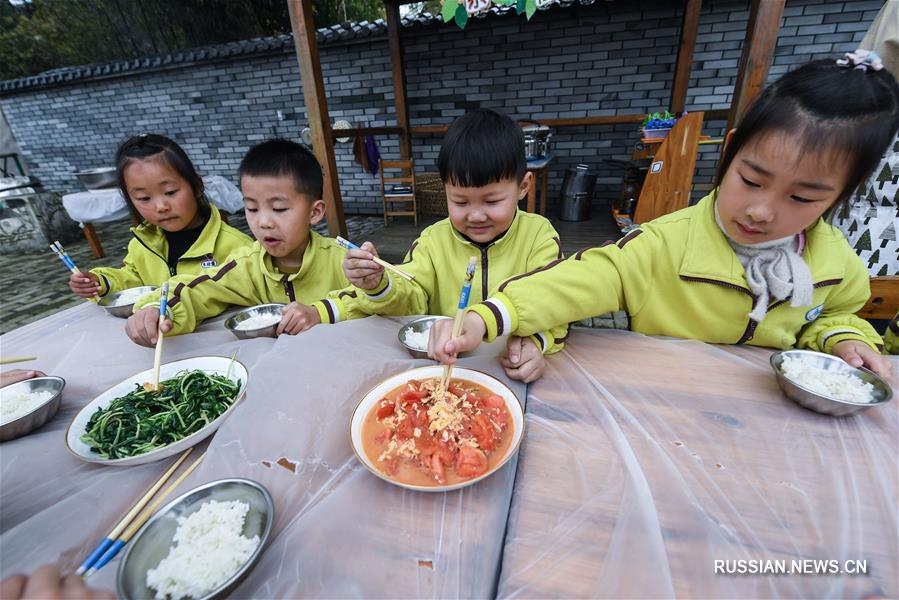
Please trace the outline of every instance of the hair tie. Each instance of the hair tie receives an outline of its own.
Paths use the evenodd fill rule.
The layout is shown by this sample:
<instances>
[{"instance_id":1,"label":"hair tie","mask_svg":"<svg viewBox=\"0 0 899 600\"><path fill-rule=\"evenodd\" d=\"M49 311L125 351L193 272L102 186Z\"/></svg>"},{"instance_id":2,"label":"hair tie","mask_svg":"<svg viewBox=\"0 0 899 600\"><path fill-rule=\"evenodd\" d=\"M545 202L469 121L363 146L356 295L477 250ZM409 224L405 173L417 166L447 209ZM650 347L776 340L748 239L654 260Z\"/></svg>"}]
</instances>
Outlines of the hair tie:
<instances>
[{"instance_id":1,"label":"hair tie","mask_svg":"<svg viewBox=\"0 0 899 600\"><path fill-rule=\"evenodd\" d=\"M856 51L845 53L843 58L836 59L836 64L841 67L850 67L854 70L869 71L867 70L879 71L884 68L882 60L876 52L862 49L857 49Z\"/></svg>"}]
</instances>

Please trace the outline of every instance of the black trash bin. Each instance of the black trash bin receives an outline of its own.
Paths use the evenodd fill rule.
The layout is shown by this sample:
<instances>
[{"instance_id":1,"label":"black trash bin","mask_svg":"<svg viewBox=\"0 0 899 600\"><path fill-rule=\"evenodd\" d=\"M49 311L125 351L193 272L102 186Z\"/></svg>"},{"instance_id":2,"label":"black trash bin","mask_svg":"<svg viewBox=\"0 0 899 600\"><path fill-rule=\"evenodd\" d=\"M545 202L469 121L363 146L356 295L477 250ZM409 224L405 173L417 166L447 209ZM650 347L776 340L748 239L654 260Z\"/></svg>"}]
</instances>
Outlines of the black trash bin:
<instances>
[{"instance_id":1,"label":"black trash bin","mask_svg":"<svg viewBox=\"0 0 899 600\"><path fill-rule=\"evenodd\" d=\"M596 182L597 175L590 172L588 166L584 164L580 164L575 167L566 170L561 191L561 210L560 219L566 221L583 221L590 219L590 210Z\"/></svg>"}]
</instances>

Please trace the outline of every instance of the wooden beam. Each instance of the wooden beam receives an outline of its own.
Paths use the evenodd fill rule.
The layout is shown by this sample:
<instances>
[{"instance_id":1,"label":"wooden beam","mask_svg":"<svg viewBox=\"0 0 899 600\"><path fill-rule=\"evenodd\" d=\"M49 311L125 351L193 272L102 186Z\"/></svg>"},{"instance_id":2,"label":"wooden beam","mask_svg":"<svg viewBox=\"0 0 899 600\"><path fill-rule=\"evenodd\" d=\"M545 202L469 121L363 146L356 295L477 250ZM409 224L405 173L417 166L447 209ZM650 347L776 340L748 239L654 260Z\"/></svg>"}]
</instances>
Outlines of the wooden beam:
<instances>
[{"instance_id":1,"label":"wooden beam","mask_svg":"<svg viewBox=\"0 0 899 600\"><path fill-rule=\"evenodd\" d=\"M299 66L305 105L311 131L313 151L322 168L324 183L323 198L326 204L329 235L348 237L341 196L333 145L333 136L330 124L325 94L313 15L312 0L287 0Z\"/></svg>"},{"instance_id":2,"label":"wooden beam","mask_svg":"<svg viewBox=\"0 0 899 600\"><path fill-rule=\"evenodd\" d=\"M680 34L680 41L677 60L669 106L672 113L677 114L682 113L685 109L691 70L702 3L702 0L687 0L684 10Z\"/></svg>"},{"instance_id":3,"label":"wooden beam","mask_svg":"<svg viewBox=\"0 0 899 600\"><path fill-rule=\"evenodd\" d=\"M751 10L738 71L728 122L728 131L734 127L760 92L765 81L774 55L785 0L752 0Z\"/></svg>"},{"instance_id":4,"label":"wooden beam","mask_svg":"<svg viewBox=\"0 0 899 600\"><path fill-rule=\"evenodd\" d=\"M395 108L397 124L402 130L400 134L400 152L402 159L407 160L412 158L411 137L409 130L409 122L405 72L402 47L400 36L402 27L399 11L399 3L395 1L386 1L385 5L389 48L390 52L395 100Z\"/></svg>"}]
</instances>

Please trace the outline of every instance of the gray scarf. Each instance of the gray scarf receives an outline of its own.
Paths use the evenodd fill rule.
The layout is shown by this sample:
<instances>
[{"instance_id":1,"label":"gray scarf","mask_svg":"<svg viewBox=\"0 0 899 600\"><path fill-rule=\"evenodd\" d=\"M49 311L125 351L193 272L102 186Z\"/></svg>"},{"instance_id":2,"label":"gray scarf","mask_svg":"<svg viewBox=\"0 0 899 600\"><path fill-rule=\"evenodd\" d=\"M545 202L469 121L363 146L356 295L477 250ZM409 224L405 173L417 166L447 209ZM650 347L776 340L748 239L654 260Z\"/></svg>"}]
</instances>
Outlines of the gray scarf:
<instances>
[{"instance_id":1,"label":"gray scarf","mask_svg":"<svg viewBox=\"0 0 899 600\"><path fill-rule=\"evenodd\" d=\"M760 322L765 318L772 298L779 301L791 296L790 305L795 308L812 304L813 284L811 272L797 248L797 235L750 245L738 244L728 236L720 218L716 204L715 209L716 222L744 268L746 280L751 291L756 297L756 303L748 316L755 321Z\"/></svg>"}]
</instances>

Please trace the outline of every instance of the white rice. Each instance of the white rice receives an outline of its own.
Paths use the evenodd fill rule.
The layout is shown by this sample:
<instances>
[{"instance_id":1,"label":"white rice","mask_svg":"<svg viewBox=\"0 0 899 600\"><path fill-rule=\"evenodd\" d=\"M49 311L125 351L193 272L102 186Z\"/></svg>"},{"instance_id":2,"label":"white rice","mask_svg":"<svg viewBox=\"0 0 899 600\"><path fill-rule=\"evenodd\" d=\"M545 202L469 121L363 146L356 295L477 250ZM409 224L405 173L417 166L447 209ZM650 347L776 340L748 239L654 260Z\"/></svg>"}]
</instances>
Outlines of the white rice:
<instances>
[{"instance_id":1,"label":"white rice","mask_svg":"<svg viewBox=\"0 0 899 600\"><path fill-rule=\"evenodd\" d=\"M154 292L149 292L145 290L130 289L120 292L120 294L111 305L115 307L133 304L145 296Z\"/></svg>"},{"instance_id":2,"label":"white rice","mask_svg":"<svg viewBox=\"0 0 899 600\"><path fill-rule=\"evenodd\" d=\"M234 329L243 330L254 330L278 324L282 319L281 315L275 314L261 314L249 318L236 324Z\"/></svg>"},{"instance_id":3,"label":"white rice","mask_svg":"<svg viewBox=\"0 0 899 600\"><path fill-rule=\"evenodd\" d=\"M801 357L787 356L783 359L782 368L785 374L789 379L807 389L826 396L845 401L856 403L871 403L875 401L874 392L874 386L851 374L844 371L833 371L821 369L805 361Z\"/></svg>"},{"instance_id":4,"label":"white rice","mask_svg":"<svg viewBox=\"0 0 899 600\"><path fill-rule=\"evenodd\" d=\"M428 351L428 346L430 329L423 332L419 332L408 330L405 332L403 337L404 343L416 350L423 351Z\"/></svg>"},{"instance_id":5,"label":"white rice","mask_svg":"<svg viewBox=\"0 0 899 600\"><path fill-rule=\"evenodd\" d=\"M233 575L249 558L259 544L259 537L247 538L241 535L245 519L250 507L244 501L207 501L195 512L187 516L178 518L179 525L174 536L174 544L167 555L156 568L147 571L146 582L148 587L156 590L155 598L159 600L202 597L217 588Z\"/></svg>"},{"instance_id":6,"label":"white rice","mask_svg":"<svg viewBox=\"0 0 899 600\"><path fill-rule=\"evenodd\" d=\"M54 396L54 392L50 391L39 391L35 392L19 391L9 390L11 391L0 391L0 424L5 424L23 416L49 400Z\"/></svg>"}]
</instances>

